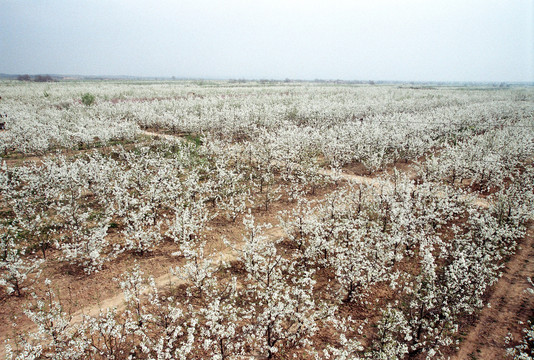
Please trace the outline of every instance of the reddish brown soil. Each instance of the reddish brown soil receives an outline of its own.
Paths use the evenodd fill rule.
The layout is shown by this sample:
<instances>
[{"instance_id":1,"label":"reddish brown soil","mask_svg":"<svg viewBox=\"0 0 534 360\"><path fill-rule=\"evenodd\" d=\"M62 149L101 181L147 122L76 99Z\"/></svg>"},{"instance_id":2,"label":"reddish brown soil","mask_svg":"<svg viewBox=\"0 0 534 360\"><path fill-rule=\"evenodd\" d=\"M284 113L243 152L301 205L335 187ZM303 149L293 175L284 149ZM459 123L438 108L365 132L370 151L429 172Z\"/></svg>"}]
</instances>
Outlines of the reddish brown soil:
<instances>
[{"instance_id":1,"label":"reddish brown soil","mask_svg":"<svg viewBox=\"0 0 534 360\"><path fill-rule=\"evenodd\" d=\"M506 337L510 332L515 340L522 338L522 329L526 327L527 321L534 313L534 296L524 291L531 286L527 281L527 277L532 277L534 273L534 225L531 221L525 238L521 244L521 248L506 265L503 276L492 289L489 301L490 307L486 307L481 311L475 324L459 331L467 334L460 345L460 350L451 358L458 360L474 359L495 360L506 359L505 349L508 347L505 342ZM520 320L524 325L519 324Z\"/></svg>"}]
</instances>

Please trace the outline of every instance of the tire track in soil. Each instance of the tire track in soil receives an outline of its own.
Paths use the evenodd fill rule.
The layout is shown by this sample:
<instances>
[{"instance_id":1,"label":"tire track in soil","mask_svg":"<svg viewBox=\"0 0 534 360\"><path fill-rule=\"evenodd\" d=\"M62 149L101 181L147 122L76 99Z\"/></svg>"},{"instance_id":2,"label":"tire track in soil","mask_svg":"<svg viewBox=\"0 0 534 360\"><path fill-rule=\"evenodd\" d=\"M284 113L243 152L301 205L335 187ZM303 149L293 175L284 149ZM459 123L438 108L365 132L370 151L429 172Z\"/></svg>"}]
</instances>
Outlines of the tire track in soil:
<instances>
[{"instance_id":1,"label":"tire track in soil","mask_svg":"<svg viewBox=\"0 0 534 360\"><path fill-rule=\"evenodd\" d=\"M534 222L530 220L524 240L520 243L521 247L506 265L504 273L492 290L489 300L490 307L485 306L479 315L475 325L469 329L469 332L460 345L460 350L450 359L457 360L469 360L473 359L494 360L506 359L506 348L505 337L511 332L516 341L523 337L522 328L526 327L527 321L534 311L534 296L524 291L531 286L526 279L534 275ZM519 325L519 321L523 321L523 325Z\"/></svg>"}]
</instances>

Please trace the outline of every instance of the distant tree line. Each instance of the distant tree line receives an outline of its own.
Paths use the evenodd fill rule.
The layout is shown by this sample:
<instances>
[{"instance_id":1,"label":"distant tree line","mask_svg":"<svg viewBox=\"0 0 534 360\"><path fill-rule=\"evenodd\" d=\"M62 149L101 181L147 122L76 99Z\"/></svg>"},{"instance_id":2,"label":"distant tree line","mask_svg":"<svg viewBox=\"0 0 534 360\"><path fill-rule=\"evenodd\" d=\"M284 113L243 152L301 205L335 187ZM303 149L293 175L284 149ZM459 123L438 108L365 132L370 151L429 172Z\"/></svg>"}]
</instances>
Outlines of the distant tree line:
<instances>
[{"instance_id":1,"label":"distant tree line","mask_svg":"<svg viewBox=\"0 0 534 360\"><path fill-rule=\"evenodd\" d=\"M30 75L26 74L24 75L19 75L17 76L17 80L21 81L25 81L44 82L52 82L57 81L49 75L37 75L32 78Z\"/></svg>"}]
</instances>

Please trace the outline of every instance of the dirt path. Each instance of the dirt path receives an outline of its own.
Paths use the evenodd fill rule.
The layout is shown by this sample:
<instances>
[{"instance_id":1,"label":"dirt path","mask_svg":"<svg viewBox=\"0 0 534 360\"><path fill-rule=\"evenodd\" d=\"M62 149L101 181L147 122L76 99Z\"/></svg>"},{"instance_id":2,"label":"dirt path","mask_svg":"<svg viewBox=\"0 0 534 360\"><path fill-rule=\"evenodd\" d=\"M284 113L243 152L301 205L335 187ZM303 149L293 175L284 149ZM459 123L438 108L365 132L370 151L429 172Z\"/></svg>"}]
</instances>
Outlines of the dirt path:
<instances>
[{"instance_id":1,"label":"dirt path","mask_svg":"<svg viewBox=\"0 0 534 360\"><path fill-rule=\"evenodd\" d=\"M173 135L159 133L147 131L145 130L140 130L141 133L148 136L155 137L163 138L169 140L176 141L174 140L180 139L180 137Z\"/></svg>"},{"instance_id":2,"label":"dirt path","mask_svg":"<svg viewBox=\"0 0 534 360\"><path fill-rule=\"evenodd\" d=\"M341 172L337 172L327 169L319 169L319 173L323 175L330 176L332 179L337 180L349 181L357 184L370 185L377 186L385 184L390 184L390 182L382 179L368 176L364 176L349 174Z\"/></svg>"},{"instance_id":3,"label":"dirt path","mask_svg":"<svg viewBox=\"0 0 534 360\"><path fill-rule=\"evenodd\" d=\"M125 308L123 292L118 289L114 296L99 300L95 303L88 304L72 314L71 324L80 323L85 315L94 317L98 316L100 312L104 312L109 309L115 308L120 311ZM169 271L164 274L154 278L155 287L159 290L167 290L185 283L186 282ZM237 254L232 248L228 247L221 248L220 245L207 252L215 256L214 262L229 262L237 260ZM269 239L275 239L284 236L284 230L279 226L274 226L264 231L264 235ZM30 322L26 322L21 326L20 324L17 328L18 331L29 332L36 330L36 326ZM0 335L0 342L2 343L11 335L7 332ZM0 359L5 358L5 347L0 344ZM145 294L150 290L146 287Z\"/></svg>"},{"instance_id":4,"label":"dirt path","mask_svg":"<svg viewBox=\"0 0 534 360\"><path fill-rule=\"evenodd\" d=\"M522 337L521 330L526 324L529 317L533 315L534 303L534 296L524 291L531 286L527 281L527 277L532 277L534 273L534 225L531 221L524 240L521 244L521 248L507 264L504 273L495 286L489 299L490 307L485 307L481 312L475 326L470 329L468 334L461 344L460 350L451 358L457 360L498 360L505 359L505 348L506 350L505 338L509 332L513 334L514 340ZM518 321L522 321L525 325L520 325Z\"/></svg>"},{"instance_id":5,"label":"dirt path","mask_svg":"<svg viewBox=\"0 0 534 360\"><path fill-rule=\"evenodd\" d=\"M347 181L355 184L370 185L377 187L384 185L392 185L391 182L380 177L364 176L346 173L342 171L335 171L324 168L319 170L320 174L328 176L335 180ZM157 137L174 140L181 138L179 136L159 133L141 130L141 133L148 136ZM474 200L473 204L478 207L483 208L489 208L489 203L485 198L479 197ZM405 168L404 171L412 180L417 175L412 168Z\"/></svg>"},{"instance_id":6,"label":"dirt path","mask_svg":"<svg viewBox=\"0 0 534 360\"><path fill-rule=\"evenodd\" d=\"M73 322L81 321L83 315L96 316L101 312L107 309L116 308L120 310L124 307L124 297L121 291L114 296L106 299L96 304L85 307L73 314ZM185 283L185 281L174 275L169 271L169 272L154 279L155 284L157 289L162 290L168 289L172 286L177 286ZM219 262L230 262L238 259L235 252L231 247L226 247L223 249L217 249L211 252L212 255L216 256L214 261ZM264 235L269 239L276 239L284 236L284 230L279 226L274 226L264 231Z\"/></svg>"},{"instance_id":7,"label":"dirt path","mask_svg":"<svg viewBox=\"0 0 534 360\"><path fill-rule=\"evenodd\" d=\"M124 297L122 292L118 292L115 296L100 301L96 304L89 305L81 309L74 313L71 322L75 323L81 321L84 315L94 317L98 316L101 311L105 312L108 309L117 308L115 309L122 310L125 305L124 301ZM154 279L155 280L155 284L158 289L164 289L172 284L173 285L179 285L185 282L170 273L170 272Z\"/></svg>"},{"instance_id":8,"label":"dirt path","mask_svg":"<svg viewBox=\"0 0 534 360\"><path fill-rule=\"evenodd\" d=\"M334 173L332 170L322 169L318 171L320 174L330 176L335 179L351 182L355 184L369 185L373 186L377 188L385 185L393 187L393 183L391 181L383 179L378 177L364 176L349 174L341 172L339 173ZM485 197L479 196L472 201L472 203L474 206L485 209L489 208L490 203ZM444 196L446 195L438 193L437 196ZM461 198L465 199L468 197L463 197Z\"/></svg>"}]
</instances>

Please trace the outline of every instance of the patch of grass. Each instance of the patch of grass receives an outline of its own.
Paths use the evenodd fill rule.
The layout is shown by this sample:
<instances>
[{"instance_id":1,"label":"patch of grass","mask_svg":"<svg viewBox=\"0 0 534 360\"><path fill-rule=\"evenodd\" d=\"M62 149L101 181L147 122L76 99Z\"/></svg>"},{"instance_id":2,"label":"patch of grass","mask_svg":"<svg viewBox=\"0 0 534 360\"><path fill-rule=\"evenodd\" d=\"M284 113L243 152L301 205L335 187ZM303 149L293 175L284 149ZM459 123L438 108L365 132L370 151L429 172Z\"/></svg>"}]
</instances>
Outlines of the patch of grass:
<instances>
[{"instance_id":1,"label":"patch of grass","mask_svg":"<svg viewBox=\"0 0 534 360\"><path fill-rule=\"evenodd\" d=\"M95 101L95 97L93 94L89 93L86 93L82 95L81 100L84 105L88 106L92 105Z\"/></svg>"},{"instance_id":2,"label":"patch of grass","mask_svg":"<svg viewBox=\"0 0 534 360\"><path fill-rule=\"evenodd\" d=\"M196 134L187 134L185 137L187 141L189 141L195 144L197 147L202 145L203 143L202 139L201 139L200 135Z\"/></svg>"}]
</instances>

